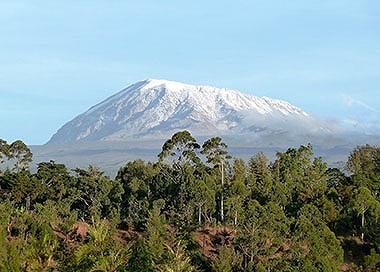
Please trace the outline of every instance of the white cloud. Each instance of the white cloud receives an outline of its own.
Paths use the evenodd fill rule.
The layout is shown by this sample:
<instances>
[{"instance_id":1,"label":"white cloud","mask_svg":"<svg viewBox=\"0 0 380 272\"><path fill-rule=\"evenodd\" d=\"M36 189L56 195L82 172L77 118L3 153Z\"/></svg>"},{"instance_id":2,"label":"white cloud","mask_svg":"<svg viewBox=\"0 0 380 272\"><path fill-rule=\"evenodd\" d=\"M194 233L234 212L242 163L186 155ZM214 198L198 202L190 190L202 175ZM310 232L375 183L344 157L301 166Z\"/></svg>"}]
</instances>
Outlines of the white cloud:
<instances>
[{"instance_id":1,"label":"white cloud","mask_svg":"<svg viewBox=\"0 0 380 272\"><path fill-rule=\"evenodd\" d=\"M343 100L346 105L350 106L355 105L353 104L359 105L373 112L377 112L377 110L372 107L364 102L360 100L354 98L348 95L344 95L344 93L342 96Z\"/></svg>"}]
</instances>

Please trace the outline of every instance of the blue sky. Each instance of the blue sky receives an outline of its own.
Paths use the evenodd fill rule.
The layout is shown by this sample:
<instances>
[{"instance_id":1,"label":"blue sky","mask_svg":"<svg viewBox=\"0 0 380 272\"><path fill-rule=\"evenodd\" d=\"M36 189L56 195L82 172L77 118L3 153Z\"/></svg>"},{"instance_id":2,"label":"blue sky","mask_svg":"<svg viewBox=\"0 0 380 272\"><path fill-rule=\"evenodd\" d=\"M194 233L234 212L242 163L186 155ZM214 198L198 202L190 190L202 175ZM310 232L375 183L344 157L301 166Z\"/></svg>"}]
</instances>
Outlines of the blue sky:
<instances>
[{"instance_id":1,"label":"blue sky","mask_svg":"<svg viewBox=\"0 0 380 272\"><path fill-rule=\"evenodd\" d=\"M10 142L20 139L29 144L43 144L66 122L90 107L134 82L149 78L167 79L192 84L210 85L235 89L258 96L267 96L288 101L309 113L327 118L339 118L343 123L357 127L370 134L380 128L380 1L299 0L225 1L199 1L141 0L137 1L96 0L34 1L2 0L0 6L0 137Z\"/></svg>"}]
</instances>

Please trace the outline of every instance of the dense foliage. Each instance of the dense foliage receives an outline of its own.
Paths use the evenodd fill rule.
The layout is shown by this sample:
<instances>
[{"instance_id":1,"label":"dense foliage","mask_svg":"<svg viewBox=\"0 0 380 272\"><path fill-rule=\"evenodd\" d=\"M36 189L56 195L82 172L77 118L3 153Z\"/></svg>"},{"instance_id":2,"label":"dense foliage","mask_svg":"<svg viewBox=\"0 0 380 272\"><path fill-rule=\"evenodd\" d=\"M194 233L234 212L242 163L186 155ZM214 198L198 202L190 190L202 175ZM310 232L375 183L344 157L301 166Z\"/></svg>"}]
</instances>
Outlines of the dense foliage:
<instances>
[{"instance_id":1,"label":"dense foliage","mask_svg":"<svg viewBox=\"0 0 380 272\"><path fill-rule=\"evenodd\" d=\"M156 162L130 161L118 171L116 178L106 177L98 167L90 166L86 169L70 169L53 161L39 163L35 174L28 169L33 155L21 140L10 144L0 139L0 271L380 271L380 148L373 146L357 146L349 156L346 170L332 169L320 158L314 157L311 145L289 148L285 153L278 153L273 163L262 153L255 154L248 162L229 156L227 146L220 137L211 138L201 145L186 131L181 131L165 142Z\"/></svg>"}]
</instances>

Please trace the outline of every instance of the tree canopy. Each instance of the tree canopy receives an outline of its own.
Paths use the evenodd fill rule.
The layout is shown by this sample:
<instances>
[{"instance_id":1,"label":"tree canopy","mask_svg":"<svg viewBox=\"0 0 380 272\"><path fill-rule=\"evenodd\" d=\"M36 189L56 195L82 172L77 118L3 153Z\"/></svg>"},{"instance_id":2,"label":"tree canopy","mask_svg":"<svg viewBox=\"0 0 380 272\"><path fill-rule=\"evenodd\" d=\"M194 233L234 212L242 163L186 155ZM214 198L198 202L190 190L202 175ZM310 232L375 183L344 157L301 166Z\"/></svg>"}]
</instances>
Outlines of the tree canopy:
<instances>
[{"instance_id":1,"label":"tree canopy","mask_svg":"<svg viewBox=\"0 0 380 272\"><path fill-rule=\"evenodd\" d=\"M227 144L219 137L214 137L201 144L187 131L179 131L164 143L157 161L147 162L138 159L128 162L120 168L115 178L107 177L99 167L67 169L65 165L52 161L39 163L35 172L28 170L33 155L21 140L10 144L0 138L0 271L380 271L380 266L380 177L380 147L366 145L356 147L347 159L347 170L328 167L321 157L315 157L311 145L289 148L283 152L278 152L273 163L262 153L253 154L247 162L229 155Z\"/></svg>"}]
</instances>

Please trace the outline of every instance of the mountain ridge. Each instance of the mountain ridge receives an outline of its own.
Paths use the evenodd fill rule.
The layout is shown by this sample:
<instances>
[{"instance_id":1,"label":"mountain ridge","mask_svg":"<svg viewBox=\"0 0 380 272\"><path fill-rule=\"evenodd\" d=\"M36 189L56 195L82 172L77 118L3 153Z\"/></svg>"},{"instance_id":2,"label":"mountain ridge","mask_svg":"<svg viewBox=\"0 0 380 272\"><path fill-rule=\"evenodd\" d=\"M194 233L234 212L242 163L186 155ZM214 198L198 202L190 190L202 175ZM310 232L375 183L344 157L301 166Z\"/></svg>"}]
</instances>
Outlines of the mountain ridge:
<instances>
[{"instance_id":1,"label":"mountain ridge","mask_svg":"<svg viewBox=\"0 0 380 272\"><path fill-rule=\"evenodd\" d=\"M288 119L300 123L311 122L311 117L301 109L285 101L264 97L259 97L243 93L235 90L202 85L198 86L160 79L147 79L130 85L124 89L100 102L64 125L51 138L47 144L66 143L80 141L125 140L133 138L164 138L169 136L174 132L186 128L196 135L204 136L218 134L222 135L243 134L261 131L270 131L277 128L270 128L270 123L286 123ZM287 126L280 126L281 131Z\"/></svg>"}]
</instances>

